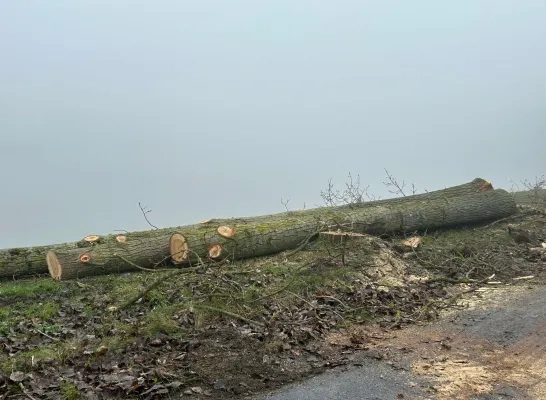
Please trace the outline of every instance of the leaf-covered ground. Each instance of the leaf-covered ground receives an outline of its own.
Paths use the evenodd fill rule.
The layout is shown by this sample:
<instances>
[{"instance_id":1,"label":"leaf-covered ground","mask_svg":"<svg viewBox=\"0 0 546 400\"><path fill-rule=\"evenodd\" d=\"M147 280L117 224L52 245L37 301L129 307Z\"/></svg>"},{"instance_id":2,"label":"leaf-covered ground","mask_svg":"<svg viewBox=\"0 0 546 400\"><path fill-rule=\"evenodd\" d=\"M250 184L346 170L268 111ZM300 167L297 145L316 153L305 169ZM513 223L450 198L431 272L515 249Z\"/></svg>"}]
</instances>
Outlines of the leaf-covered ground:
<instances>
[{"instance_id":1,"label":"leaf-covered ground","mask_svg":"<svg viewBox=\"0 0 546 400\"><path fill-rule=\"evenodd\" d=\"M545 282L545 255L528 250L546 240L546 217L542 208L525 205L517 216L492 224L463 229L424 233L420 247L412 249L402 244L402 238L364 238L350 242L346 248L317 242L304 251L232 263L212 265L190 272L136 273L88 278L79 281L53 282L48 277L0 283L0 398L67 399L95 399L118 398L149 399L173 398L217 399L244 398L320 372L327 368L345 363L365 340L359 333L350 337L354 346L337 349L325 343L324 338L333 332L357 332L352 327L366 325L375 335L410 324L435 318L440 308L455 307L461 295L491 284L524 284L528 281L513 279L531 275L534 282Z\"/></svg>"}]
</instances>

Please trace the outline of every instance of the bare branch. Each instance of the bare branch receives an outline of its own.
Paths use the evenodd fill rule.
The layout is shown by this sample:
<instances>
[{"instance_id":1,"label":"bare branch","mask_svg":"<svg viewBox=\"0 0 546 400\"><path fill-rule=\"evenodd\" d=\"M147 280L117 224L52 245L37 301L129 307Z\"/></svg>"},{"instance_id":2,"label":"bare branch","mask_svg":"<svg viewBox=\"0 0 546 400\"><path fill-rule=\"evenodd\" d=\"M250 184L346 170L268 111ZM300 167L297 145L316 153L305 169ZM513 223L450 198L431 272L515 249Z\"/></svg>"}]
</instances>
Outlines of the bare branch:
<instances>
[{"instance_id":1,"label":"bare branch","mask_svg":"<svg viewBox=\"0 0 546 400\"><path fill-rule=\"evenodd\" d=\"M288 199L285 201L283 201L282 197L281 199L281 204L283 204L287 212L288 210L289 212L288 206L288 202L289 204L290 199Z\"/></svg>"},{"instance_id":2,"label":"bare branch","mask_svg":"<svg viewBox=\"0 0 546 400\"><path fill-rule=\"evenodd\" d=\"M143 207L140 202L138 203L142 213L146 221L149 225L155 229L159 229L158 227L154 225L148 220L147 215L148 213L152 211L153 210L146 210L147 207Z\"/></svg>"},{"instance_id":3,"label":"bare branch","mask_svg":"<svg viewBox=\"0 0 546 400\"><path fill-rule=\"evenodd\" d=\"M405 186L405 180L404 182L403 180L401 184L397 183L399 182L385 169L387 176L388 181L383 183L388 187L386 188L395 188L393 189L388 189L390 193L396 194L400 194L405 197L406 197L406 195L403 190Z\"/></svg>"},{"instance_id":4,"label":"bare branch","mask_svg":"<svg viewBox=\"0 0 546 400\"><path fill-rule=\"evenodd\" d=\"M327 189L321 192L321 196L327 206L336 206L348 204L360 204L366 202L365 197L369 200L375 200L375 196L369 196L368 191L369 185L362 189L361 186L359 174L354 180L350 172L348 176L349 180L345 183L346 189L342 192L335 189L331 179L329 180Z\"/></svg>"}]
</instances>

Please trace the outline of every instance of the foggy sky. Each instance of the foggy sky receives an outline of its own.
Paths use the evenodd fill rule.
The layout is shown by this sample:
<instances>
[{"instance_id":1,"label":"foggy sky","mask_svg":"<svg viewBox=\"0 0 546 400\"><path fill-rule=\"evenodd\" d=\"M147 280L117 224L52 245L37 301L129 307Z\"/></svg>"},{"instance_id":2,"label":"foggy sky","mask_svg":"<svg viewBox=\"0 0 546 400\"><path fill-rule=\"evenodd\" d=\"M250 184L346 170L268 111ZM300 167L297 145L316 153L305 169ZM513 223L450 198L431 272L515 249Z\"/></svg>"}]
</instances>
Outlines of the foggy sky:
<instances>
[{"instance_id":1,"label":"foggy sky","mask_svg":"<svg viewBox=\"0 0 546 400\"><path fill-rule=\"evenodd\" d=\"M85 235L148 229L137 202L153 210L147 217L160 228L187 224L211 217L251 216L285 211L280 199L289 199L289 210L323 205L320 193L331 179L341 190L349 172L358 176L371 193L383 198L392 196L384 186L385 168L398 179L415 184L418 191L439 189L481 177L490 180L495 187L511 188L510 180L532 179L546 172L546 23L546 1L327 1L323 0L229 1L22 1L0 2L0 248L77 241Z\"/></svg>"}]
</instances>

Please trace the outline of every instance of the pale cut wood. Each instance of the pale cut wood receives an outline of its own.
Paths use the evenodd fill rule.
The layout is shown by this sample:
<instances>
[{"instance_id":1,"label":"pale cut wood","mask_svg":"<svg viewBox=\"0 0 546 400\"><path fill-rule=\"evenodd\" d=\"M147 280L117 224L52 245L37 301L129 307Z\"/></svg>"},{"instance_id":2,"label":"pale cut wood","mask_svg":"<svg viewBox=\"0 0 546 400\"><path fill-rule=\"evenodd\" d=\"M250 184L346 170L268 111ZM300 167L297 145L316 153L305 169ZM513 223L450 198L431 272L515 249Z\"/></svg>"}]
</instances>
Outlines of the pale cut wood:
<instances>
[{"instance_id":1,"label":"pale cut wood","mask_svg":"<svg viewBox=\"0 0 546 400\"><path fill-rule=\"evenodd\" d=\"M217 228L217 232L222 236L226 238L232 238L236 233L236 228L229 226L220 226Z\"/></svg>"},{"instance_id":2,"label":"pale cut wood","mask_svg":"<svg viewBox=\"0 0 546 400\"><path fill-rule=\"evenodd\" d=\"M188 257L188 251L189 247L185 237L179 233L174 233L170 238L169 244L171 259L174 264L178 264L182 263L186 261Z\"/></svg>"},{"instance_id":3,"label":"pale cut wood","mask_svg":"<svg viewBox=\"0 0 546 400\"><path fill-rule=\"evenodd\" d=\"M59 261L54 251L50 250L51 251L48 251L46 256L46 260L48 267L49 272L51 276L54 280L60 280L62 275L60 262Z\"/></svg>"},{"instance_id":4,"label":"pale cut wood","mask_svg":"<svg viewBox=\"0 0 546 400\"><path fill-rule=\"evenodd\" d=\"M125 243L127 241L127 237L124 235L117 235L115 238L115 240L119 243Z\"/></svg>"},{"instance_id":5,"label":"pale cut wood","mask_svg":"<svg viewBox=\"0 0 546 400\"><path fill-rule=\"evenodd\" d=\"M85 242L92 243L98 242L100 240L100 236L96 235L88 235L83 239Z\"/></svg>"},{"instance_id":6,"label":"pale cut wood","mask_svg":"<svg viewBox=\"0 0 546 400\"><path fill-rule=\"evenodd\" d=\"M222 246L219 244L214 244L209 246L208 254L210 258L214 259L220 257L222 253Z\"/></svg>"},{"instance_id":7,"label":"pale cut wood","mask_svg":"<svg viewBox=\"0 0 546 400\"><path fill-rule=\"evenodd\" d=\"M422 238L419 236L413 236L403 241L402 244L405 246L413 248L417 248L421 244Z\"/></svg>"},{"instance_id":8,"label":"pale cut wood","mask_svg":"<svg viewBox=\"0 0 546 400\"><path fill-rule=\"evenodd\" d=\"M340 231L327 231L319 233L319 239L326 243L338 245L344 244L353 239L358 238L366 237L366 235L360 233L350 232L344 232Z\"/></svg>"}]
</instances>

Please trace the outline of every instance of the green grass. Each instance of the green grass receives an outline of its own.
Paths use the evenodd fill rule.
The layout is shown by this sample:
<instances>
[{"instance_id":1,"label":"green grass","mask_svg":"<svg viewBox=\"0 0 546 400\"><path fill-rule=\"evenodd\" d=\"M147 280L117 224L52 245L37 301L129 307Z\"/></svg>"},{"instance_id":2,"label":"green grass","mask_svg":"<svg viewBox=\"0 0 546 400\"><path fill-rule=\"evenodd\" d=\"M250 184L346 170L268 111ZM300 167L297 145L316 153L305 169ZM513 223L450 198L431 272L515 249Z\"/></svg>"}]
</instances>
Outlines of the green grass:
<instances>
[{"instance_id":1,"label":"green grass","mask_svg":"<svg viewBox=\"0 0 546 400\"><path fill-rule=\"evenodd\" d=\"M46 293L55 293L60 292L64 286L50 279L39 279L41 280L10 282L0 282L0 297L31 297L40 295Z\"/></svg>"},{"instance_id":2,"label":"green grass","mask_svg":"<svg viewBox=\"0 0 546 400\"><path fill-rule=\"evenodd\" d=\"M170 306L158 306L146 315L144 327L144 334L149 337L153 337L157 334L160 333L168 335L174 335L180 332L180 328L177 323L173 318L175 312L182 307Z\"/></svg>"},{"instance_id":3,"label":"green grass","mask_svg":"<svg viewBox=\"0 0 546 400\"><path fill-rule=\"evenodd\" d=\"M31 350L21 351L12 357L4 359L0 363L0 370L5 374L9 375L11 372L16 371L30 372L34 366L45 360L51 359L52 360L59 360L59 350L56 345L52 345L48 346L44 346Z\"/></svg>"},{"instance_id":4,"label":"green grass","mask_svg":"<svg viewBox=\"0 0 546 400\"><path fill-rule=\"evenodd\" d=\"M60 385L60 390L63 400L75 400L79 398L79 391L77 387L72 383L66 382L62 382Z\"/></svg>"},{"instance_id":5,"label":"green grass","mask_svg":"<svg viewBox=\"0 0 546 400\"><path fill-rule=\"evenodd\" d=\"M31 319L47 320L55 316L59 311L59 306L58 302L48 301L42 303L33 303L21 308L20 311L15 310L16 313L20 313L21 315Z\"/></svg>"}]
</instances>

